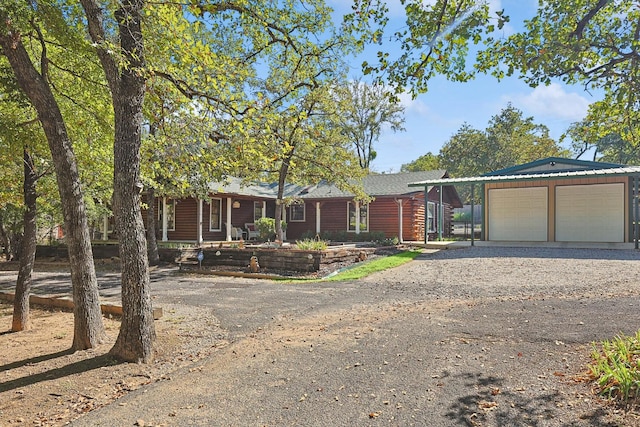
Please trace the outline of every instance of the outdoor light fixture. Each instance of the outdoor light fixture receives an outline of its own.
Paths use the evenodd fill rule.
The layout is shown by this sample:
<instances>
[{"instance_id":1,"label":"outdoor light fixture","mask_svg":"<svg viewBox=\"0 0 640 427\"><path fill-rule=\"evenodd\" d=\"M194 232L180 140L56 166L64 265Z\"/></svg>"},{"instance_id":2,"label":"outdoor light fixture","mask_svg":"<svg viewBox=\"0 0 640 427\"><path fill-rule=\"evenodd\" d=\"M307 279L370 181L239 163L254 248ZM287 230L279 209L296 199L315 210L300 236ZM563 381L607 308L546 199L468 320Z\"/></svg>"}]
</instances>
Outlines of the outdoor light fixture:
<instances>
[{"instance_id":1,"label":"outdoor light fixture","mask_svg":"<svg viewBox=\"0 0 640 427\"><path fill-rule=\"evenodd\" d=\"M234 208L240 208L240 202L236 200L237 201L233 201L232 206Z\"/></svg>"}]
</instances>

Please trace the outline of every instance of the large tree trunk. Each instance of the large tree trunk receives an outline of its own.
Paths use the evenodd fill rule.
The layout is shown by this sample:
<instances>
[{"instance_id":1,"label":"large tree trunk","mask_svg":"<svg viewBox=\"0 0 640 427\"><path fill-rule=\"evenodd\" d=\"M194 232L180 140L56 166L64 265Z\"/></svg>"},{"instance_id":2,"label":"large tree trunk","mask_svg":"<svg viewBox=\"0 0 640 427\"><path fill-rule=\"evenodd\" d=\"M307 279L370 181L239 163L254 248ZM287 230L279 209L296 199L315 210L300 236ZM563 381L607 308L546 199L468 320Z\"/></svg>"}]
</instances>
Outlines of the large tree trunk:
<instances>
[{"instance_id":1,"label":"large tree trunk","mask_svg":"<svg viewBox=\"0 0 640 427\"><path fill-rule=\"evenodd\" d=\"M112 90L115 121L114 161L114 211L122 265L122 298L123 316L119 335L115 344L110 353L123 360L149 362L153 359L153 343L155 339L155 333L150 292L150 284L145 233L140 206L140 195L142 188L140 177L140 160L142 109L144 99L145 81L140 71L144 66L143 39L141 29L141 12L144 2L140 0L124 0L115 12L119 28L121 52L129 66L120 69L119 74L112 74L116 69L109 64L104 68Z\"/></svg>"},{"instance_id":2,"label":"large tree trunk","mask_svg":"<svg viewBox=\"0 0 640 427\"><path fill-rule=\"evenodd\" d=\"M284 234L282 228L282 222L284 210L285 208L283 204L284 198L284 190L290 162L293 156L293 152L292 150L283 161L280 167L278 178L278 186L275 213L275 223L276 241L283 242Z\"/></svg>"},{"instance_id":3,"label":"large tree trunk","mask_svg":"<svg viewBox=\"0 0 640 427\"><path fill-rule=\"evenodd\" d=\"M148 256L150 265L157 265L160 263L158 247L157 243L156 230L157 225L156 221L155 198L155 190L153 187L149 187L147 191L147 234Z\"/></svg>"},{"instance_id":4,"label":"large tree trunk","mask_svg":"<svg viewBox=\"0 0 640 427\"><path fill-rule=\"evenodd\" d=\"M0 45L12 68L19 84L36 110L48 142L55 168L58 187L60 194L70 261L74 308L74 333L72 349L80 350L94 347L103 341L105 334L99 302L98 289L85 206L75 157L63 118L56 100L47 83L35 68L22 42L19 34L11 32L0 34ZM0 16L3 22L11 22L5 17Z\"/></svg>"},{"instance_id":5,"label":"large tree trunk","mask_svg":"<svg viewBox=\"0 0 640 427\"><path fill-rule=\"evenodd\" d=\"M23 193L25 208L23 217L24 227L23 243L21 250L19 271L16 286L12 324L11 330L15 332L29 329L29 296L32 280L32 273L36 250L36 235L37 231L36 220L36 202L37 198L36 187L37 176L34 169L33 160L26 148L23 151L24 174Z\"/></svg>"}]
</instances>

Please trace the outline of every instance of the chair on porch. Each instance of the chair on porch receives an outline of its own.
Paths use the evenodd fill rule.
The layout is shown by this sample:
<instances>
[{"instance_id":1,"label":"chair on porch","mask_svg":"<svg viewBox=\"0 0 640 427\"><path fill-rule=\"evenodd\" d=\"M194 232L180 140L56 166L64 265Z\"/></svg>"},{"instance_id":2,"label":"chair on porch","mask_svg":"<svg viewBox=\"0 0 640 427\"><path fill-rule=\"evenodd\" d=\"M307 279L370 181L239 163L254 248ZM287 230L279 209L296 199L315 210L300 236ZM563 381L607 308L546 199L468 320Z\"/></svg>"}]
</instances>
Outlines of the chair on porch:
<instances>
[{"instance_id":1,"label":"chair on porch","mask_svg":"<svg viewBox=\"0 0 640 427\"><path fill-rule=\"evenodd\" d=\"M243 228L231 226L232 227L228 228L229 227L228 223L225 223L225 228L226 226L228 230L230 230L231 239L234 240L246 239L246 233L241 229Z\"/></svg>"},{"instance_id":2,"label":"chair on porch","mask_svg":"<svg viewBox=\"0 0 640 427\"><path fill-rule=\"evenodd\" d=\"M253 240L259 238L259 232L255 224L256 223L245 223L245 226L248 240Z\"/></svg>"}]
</instances>

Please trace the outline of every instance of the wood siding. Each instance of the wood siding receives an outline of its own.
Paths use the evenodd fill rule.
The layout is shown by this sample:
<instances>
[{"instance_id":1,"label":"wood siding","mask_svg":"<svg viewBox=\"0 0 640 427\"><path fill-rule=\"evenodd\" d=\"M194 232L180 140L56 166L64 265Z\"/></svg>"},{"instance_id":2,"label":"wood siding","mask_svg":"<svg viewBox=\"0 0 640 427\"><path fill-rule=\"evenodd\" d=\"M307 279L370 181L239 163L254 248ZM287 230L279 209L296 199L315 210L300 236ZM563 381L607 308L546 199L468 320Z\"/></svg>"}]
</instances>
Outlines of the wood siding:
<instances>
[{"instance_id":1,"label":"wood siding","mask_svg":"<svg viewBox=\"0 0 640 427\"><path fill-rule=\"evenodd\" d=\"M399 237L399 207L398 200L402 202L403 210L402 227L403 241L424 241L424 193L420 191L408 195L377 197L369 206L369 232L382 232L386 238ZM325 200L305 200L305 222L291 222L289 209L286 209L287 230L287 239L291 241L299 239L304 235L316 235L317 202L320 202L320 228L322 232L346 232L348 227L347 220L349 198ZM198 234L197 214L198 202L195 198L176 199L175 212L175 230L167 232L168 241L196 241ZM221 199L221 229L217 231L210 231L210 199L203 200L202 221L202 236L204 241L226 241L226 220L228 195L217 196L212 197ZM231 200L240 202L240 208L232 208L231 218L232 226L244 229L246 223L253 223L253 199L230 196ZM443 235L449 236L451 228L451 216L452 208L445 202L445 217ZM267 217L274 217L275 202L270 199L267 203ZM438 204L438 194L434 187L429 194L429 200ZM157 221L157 237L162 239L162 223ZM162 197L155 200L156 213L162 203ZM146 210L143 214L146 226ZM435 237L432 232L430 239Z\"/></svg>"}]
</instances>

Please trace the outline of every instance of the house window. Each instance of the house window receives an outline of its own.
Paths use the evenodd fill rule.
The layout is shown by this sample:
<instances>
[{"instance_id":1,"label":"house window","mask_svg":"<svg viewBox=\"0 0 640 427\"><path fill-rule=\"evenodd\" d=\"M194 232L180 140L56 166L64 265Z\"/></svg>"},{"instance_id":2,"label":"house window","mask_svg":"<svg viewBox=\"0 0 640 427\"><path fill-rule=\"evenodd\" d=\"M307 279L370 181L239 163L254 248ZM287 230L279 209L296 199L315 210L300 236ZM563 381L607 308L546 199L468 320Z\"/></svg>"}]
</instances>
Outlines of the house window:
<instances>
[{"instance_id":1,"label":"house window","mask_svg":"<svg viewBox=\"0 0 640 427\"><path fill-rule=\"evenodd\" d=\"M259 201L254 201L254 212L253 214L254 222L263 217L263 203Z\"/></svg>"},{"instance_id":2,"label":"house window","mask_svg":"<svg viewBox=\"0 0 640 427\"><path fill-rule=\"evenodd\" d=\"M301 204L294 204L289 207L290 212L289 215L289 221L292 222L304 222L305 220L305 206L307 206L303 203Z\"/></svg>"},{"instance_id":3,"label":"house window","mask_svg":"<svg viewBox=\"0 0 640 427\"><path fill-rule=\"evenodd\" d=\"M435 232L436 230L435 216L436 208L436 204L432 202L428 202L427 205L427 231L430 232Z\"/></svg>"},{"instance_id":4,"label":"house window","mask_svg":"<svg viewBox=\"0 0 640 427\"><path fill-rule=\"evenodd\" d=\"M212 198L210 201L210 231L221 231L221 221L222 203L222 199L218 198Z\"/></svg>"},{"instance_id":5,"label":"house window","mask_svg":"<svg viewBox=\"0 0 640 427\"><path fill-rule=\"evenodd\" d=\"M352 202L348 202L348 231L355 232L356 230L356 218L359 218L359 232L367 232L368 230L369 217L368 214L368 205L360 205Z\"/></svg>"},{"instance_id":6,"label":"house window","mask_svg":"<svg viewBox=\"0 0 640 427\"><path fill-rule=\"evenodd\" d=\"M167 217L167 231L175 231L175 213L176 199L166 199ZM163 221L164 209L165 203L163 203L163 199L159 199L158 219L161 229L163 225Z\"/></svg>"}]
</instances>

